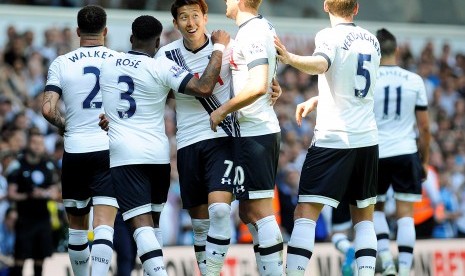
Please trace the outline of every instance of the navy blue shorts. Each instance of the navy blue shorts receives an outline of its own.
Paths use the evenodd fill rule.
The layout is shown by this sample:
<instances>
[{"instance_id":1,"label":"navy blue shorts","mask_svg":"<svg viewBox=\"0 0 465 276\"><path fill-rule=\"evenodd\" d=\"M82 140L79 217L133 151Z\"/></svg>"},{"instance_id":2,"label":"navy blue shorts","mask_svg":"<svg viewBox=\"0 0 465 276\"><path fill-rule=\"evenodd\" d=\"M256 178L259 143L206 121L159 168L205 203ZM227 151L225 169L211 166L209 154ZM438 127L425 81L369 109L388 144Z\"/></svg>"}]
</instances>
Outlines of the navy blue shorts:
<instances>
[{"instance_id":1,"label":"navy blue shorts","mask_svg":"<svg viewBox=\"0 0 465 276\"><path fill-rule=\"evenodd\" d=\"M329 205L336 208L340 201L345 197L350 204L363 208L369 205L376 203L376 197L378 170L378 145L368 147L345 149L324 148L313 146L309 148L302 170L299 186L299 202L314 202Z\"/></svg>"},{"instance_id":2,"label":"navy blue shorts","mask_svg":"<svg viewBox=\"0 0 465 276\"><path fill-rule=\"evenodd\" d=\"M422 167L420 159L417 153L409 154L379 159L379 169L378 199L380 201L385 201L387 191L392 184L394 192L394 197L399 200L413 202L421 201L422 186L421 181Z\"/></svg>"},{"instance_id":3,"label":"navy blue shorts","mask_svg":"<svg viewBox=\"0 0 465 276\"><path fill-rule=\"evenodd\" d=\"M241 200L246 199L273 198L274 194L274 190L280 149L281 133L275 133L259 136L233 138L234 140L235 177L233 182L234 188L234 193L237 199Z\"/></svg>"},{"instance_id":4,"label":"navy blue shorts","mask_svg":"<svg viewBox=\"0 0 465 276\"><path fill-rule=\"evenodd\" d=\"M161 212L166 201L168 192L170 185L170 172L171 168L170 164L137 164L120 166L111 168L111 176L114 183L115 190L120 210L123 215L123 219L126 220L142 214L153 212Z\"/></svg>"},{"instance_id":5,"label":"navy blue shorts","mask_svg":"<svg viewBox=\"0 0 465 276\"><path fill-rule=\"evenodd\" d=\"M184 209L187 209L208 203L208 193L215 191L228 191L232 193L234 175L235 171L233 157L233 142L231 137L222 137L201 141L179 149L177 153L177 165L180 185L181 197Z\"/></svg>"},{"instance_id":6,"label":"navy blue shorts","mask_svg":"<svg viewBox=\"0 0 465 276\"><path fill-rule=\"evenodd\" d=\"M100 204L118 207L115 197L115 193L113 185L111 181L109 165L109 150L85 153L70 153L64 152L62 162L62 196L67 213L74 215L83 215L88 213L92 204ZM91 201L94 197L94 202Z\"/></svg>"}]
</instances>

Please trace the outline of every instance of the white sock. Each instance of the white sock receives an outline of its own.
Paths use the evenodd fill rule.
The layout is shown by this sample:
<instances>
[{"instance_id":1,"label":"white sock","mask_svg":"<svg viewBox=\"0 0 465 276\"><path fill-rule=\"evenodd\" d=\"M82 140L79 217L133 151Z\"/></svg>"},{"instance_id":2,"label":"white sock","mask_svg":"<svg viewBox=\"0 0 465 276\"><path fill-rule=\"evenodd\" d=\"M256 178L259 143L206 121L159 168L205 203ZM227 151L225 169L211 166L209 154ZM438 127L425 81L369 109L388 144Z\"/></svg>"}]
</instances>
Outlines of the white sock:
<instances>
[{"instance_id":1,"label":"white sock","mask_svg":"<svg viewBox=\"0 0 465 276\"><path fill-rule=\"evenodd\" d=\"M230 221L231 207L228 203L213 203L208 207L210 222L210 227L208 233L206 245L207 275L220 275L221 270L229 247L231 236L231 225Z\"/></svg>"},{"instance_id":2,"label":"white sock","mask_svg":"<svg viewBox=\"0 0 465 276\"><path fill-rule=\"evenodd\" d=\"M389 240L389 236L390 230L384 212L379 211L375 211L373 216L374 220L373 220L375 231L377 238L377 251L382 263L383 270L390 266L394 265L393 259L392 255L390 251Z\"/></svg>"},{"instance_id":3,"label":"white sock","mask_svg":"<svg viewBox=\"0 0 465 276\"><path fill-rule=\"evenodd\" d=\"M377 243L376 234L374 228L373 222L369 221L361 221L354 226L355 234L355 238L354 243L355 253L359 276L366 276L375 274L376 261L376 253Z\"/></svg>"},{"instance_id":4,"label":"white sock","mask_svg":"<svg viewBox=\"0 0 465 276\"><path fill-rule=\"evenodd\" d=\"M90 252L88 244L88 230L77 230L69 228L68 253L70 260L73 272L75 276L88 276L90 271L90 261L89 263Z\"/></svg>"},{"instance_id":5,"label":"white sock","mask_svg":"<svg viewBox=\"0 0 465 276\"><path fill-rule=\"evenodd\" d=\"M287 255L286 274L294 276L295 275L304 275L305 271L306 270L314 248L315 238L315 234L316 222L312 220L304 218L299 219L295 220L293 229L290 240L288 244L287 251Z\"/></svg>"},{"instance_id":6,"label":"white sock","mask_svg":"<svg viewBox=\"0 0 465 276\"><path fill-rule=\"evenodd\" d=\"M342 233L335 233L332 237L331 239L333 244L334 244L335 248L343 254L345 255L348 250L351 246L351 242L348 239L347 235L346 235Z\"/></svg>"},{"instance_id":7,"label":"white sock","mask_svg":"<svg viewBox=\"0 0 465 276\"><path fill-rule=\"evenodd\" d=\"M261 260L259 249L258 237L258 233L256 227L251 223L250 223L245 226L247 226L252 237L253 247L255 257L257 266L257 270L258 270L260 275L263 275L263 266Z\"/></svg>"},{"instance_id":8,"label":"white sock","mask_svg":"<svg viewBox=\"0 0 465 276\"><path fill-rule=\"evenodd\" d=\"M196 259L198 264L201 275L206 275L206 245L207 235L209 230L210 224L210 219L191 219L192 223L194 239L194 247Z\"/></svg>"},{"instance_id":9,"label":"white sock","mask_svg":"<svg viewBox=\"0 0 465 276\"><path fill-rule=\"evenodd\" d=\"M108 273L112 258L113 252L113 238L114 230L112 227L105 225L99 225L94 230L94 239L91 252L92 266L91 271L91 275L107 275Z\"/></svg>"},{"instance_id":10,"label":"white sock","mask_svg":"<svg viewBox=\"0 0 465 276\"><path fill-rule=\"evenodd\" d=\"M408 272L408 276L412 267L413 255L413 251L415 243L416 237L414 222L413 217L402 217L397 222L398 227L397 234L397 242L399 253L398 257L399 267L399 276L401 272L403 273Z\"/></svg>"},{"instance_id":11,"label":"white sock","mask_svg":"<svg viewBox=\"0 0 465 276\"><path fill-rule=\"evenodd\" d=\"M140 260L144 269L145 273L150 276L156 276L167 275L163 261L163 256L161 248L157 240L152 227L146 226L135 229L134 234L133 234L137 247L137 253Z\"/></svg>"},{"instance_id":12,"label":"white sock","mask_svg":"<svg viewBox=\"0 0 465 276\"><path fill-rule=\"evenodd\" d=\"M161 248L163 248L163 237L162 232L160 228L154 228L154 232L157 240Z\"/></svg>"},{"instance_id":13,"label":"white sock","mask_svg":"<svg viewBox=\"0 0 465 276\"><path fill-rule=\"evenodd\" d=\"M261 219L256 222L259 241L259 246L260 256L263 268L266 275L283 275L284 271L283 260L283 240L282 236L281 231L274 215L270 215Z\"/></svg>"}]
</instances>

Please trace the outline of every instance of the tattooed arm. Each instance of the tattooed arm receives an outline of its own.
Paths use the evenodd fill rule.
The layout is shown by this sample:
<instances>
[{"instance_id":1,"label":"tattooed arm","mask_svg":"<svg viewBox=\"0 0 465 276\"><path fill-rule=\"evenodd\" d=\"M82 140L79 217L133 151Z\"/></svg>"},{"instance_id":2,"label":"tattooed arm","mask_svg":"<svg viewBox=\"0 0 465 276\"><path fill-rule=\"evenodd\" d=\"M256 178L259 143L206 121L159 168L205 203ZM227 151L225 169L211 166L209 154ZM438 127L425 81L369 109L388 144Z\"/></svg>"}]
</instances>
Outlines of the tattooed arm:
<instances>
[{"instance_id":1,"label":"tattooed arm","mask_svg":"<svg viewBox=\"0 0 465 276\"><path fill-rule=\"evenodd\" d=\"M57 127L61 135L63 135L65 131L65 120L58 109L57 103L58 103L60 96L59 94L53 91L44 91L43 96L42 113L45 119L53 125Z\"/></svg>"},{"instance_id":2,"label":"tattooed arm","mask_svg":"<svg viewBox=\"0 0 465 276\"><path fill-rule=\"evenodd\" d=\"M221 68L222 62L222 50L214 50L210 58L208 65L205 70L200 79L195 78L191 78L187 84L184 92L190 95L202 97L207 97L211 96L214 88L218 80ZM211 37L214 44L221 44L225 46L229 43L230 37L228 33L222 30L218 30L213 32Z\"/></svg>"}]
</instances>

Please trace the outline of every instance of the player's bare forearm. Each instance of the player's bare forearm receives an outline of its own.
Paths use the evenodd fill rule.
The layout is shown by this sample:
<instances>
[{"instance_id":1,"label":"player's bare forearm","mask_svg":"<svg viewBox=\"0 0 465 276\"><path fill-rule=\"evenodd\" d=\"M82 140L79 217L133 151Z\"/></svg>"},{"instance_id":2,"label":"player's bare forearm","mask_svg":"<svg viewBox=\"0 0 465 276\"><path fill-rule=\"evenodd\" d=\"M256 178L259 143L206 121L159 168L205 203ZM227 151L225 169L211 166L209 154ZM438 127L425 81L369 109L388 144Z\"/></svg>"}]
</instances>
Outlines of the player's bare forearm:
<instances>
[{"instance_id":1,"label":"player's bare forearm","mask_svg":"<svg viewBox=\"0 0 465 276\"><path fill-rule=\"evenodd\" d=\"M422 161L423 164L428 164L429 160L430 143L431 137L428 111L426 110L418 110L415 112L417 125L419 133L419 151Z\"/></svg>"},{"instance_id":2,"label":"player's bare forearm","mask_svg":"<svg viewBox=\"0 0 465 276\"><path fill-rule=\"evenodd\" d=\"M42 108L42 113L44 117L47 121L61 130L65 130L65 120L57 108L56 103L53 99L54 95L52 94L56 92L45 91L44 94Z\"/></svg>"},{"instance_id":3,"label":"player's bare forearm","mask_svg":"<svg viewBox=\"0 0 465 276\"><path fill-rule=\"evenodd\" d=\"M289 53L289 65L290 65L303 72L308 74L315 75L325 73L328 68L328 64L327 60L323 57L319 56L301 56Z\"/></svg>"},{"instance_id":4,"label":"player's bare forearm","mask_svg":"<svg viewBox=\"0 0 465 276\"><path fill-rule=\"evenodd\" d=\"M214 88L218 80L221 68L222 62L222 51L213 51L208 65L205 70L200 79L192 78L187 85L185 90L186 94L203 97L207 97L211 96Z\"/></svg>"},{"instance_id":5,"label":"player's bare forearm","mask_svg":"<svg viewBox=\"0 0 465 276\"><path fill-rule=\"evenodd\" d=\"M431 136L428 129L427 133L425 130L423 133L420 133L419 146L419 151L421 158L423 164L428 164L429 160L430 143L431 137Z\"/></svg>"}]
</instances>

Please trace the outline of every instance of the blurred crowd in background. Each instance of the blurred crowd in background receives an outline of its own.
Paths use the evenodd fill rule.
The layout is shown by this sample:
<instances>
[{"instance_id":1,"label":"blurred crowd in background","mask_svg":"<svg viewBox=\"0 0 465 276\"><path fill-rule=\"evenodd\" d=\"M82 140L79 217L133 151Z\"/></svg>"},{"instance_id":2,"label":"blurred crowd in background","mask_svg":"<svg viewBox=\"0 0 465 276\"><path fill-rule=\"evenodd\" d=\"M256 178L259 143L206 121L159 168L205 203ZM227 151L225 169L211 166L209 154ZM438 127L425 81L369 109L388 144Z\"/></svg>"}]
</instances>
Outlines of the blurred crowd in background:
<instances>
[{"instance_id":1,"label":"blurred crowd in background","mask_svg":"<svg viewBox=\"0 0 465 276\"><path fill-rule=\"evenodd\" d=\"M48 66L54 58L78 47L74 30L54 28L47 29L44 34L34 33L30 31L18 32L14 26L9 26L5 31L8 37L6 45L0 45L0 187L0 255L11 255L14 234L15 206L8 199L8 185L7 176L11 171L12 165L26 148L28 135L32 132L44 135L43 155L55 163L59 176L63 151L63 139L41 114L42 94L45 85ZM409 45L400 43L399 63L402 67L417 73L423 78L427 91L433 139L431 147L431 165L437 171L439 178L439 190L445 210L445 215L438 223L440 227L445 227L451 231L435 231L430 236L436 238L454 238L465 231L465 50L454 54L446 43L438 52L433 42L426 42L419 56L414 56ZM294 208L297 202L297 193L301 167L311 140L315 123L315 113L305 119L301 127L297 126L294 113L297 104L317 94L317 76L311 76L300 72L293 68L280 65L278 77L283 92L275 107L282 130L282 142L277 181L276 214L280 222L285 240L292 231ZM164 234L165 245L188 245L193 243L190 221L190 217L181 208L178 179L176 167L176 148L175 135L176 129L175 102L170 100L167 104L165 118L167 133L171 140L172 164L172 183L167 203L163 212L161 224ZM58 201L49 204L53 228L55 232L54 245L57 252L66 251L66 233L67 223L62 203ZM314 45L312 38L295 40L291 37L283 37L284 43L293 52L301 54L312 54ZM246 234L236 214L232 214L236 234L232 242L247 242ZM326 241L329 236L330 226L327 218L320 221L317 236L317 241ZM163 45L180 37L176 30L164 31ZM45 45L36 45L34 38L38 35L45 35Z\"/></svg>"},{"instance_id":2,"label":"blurred crowd in background","mask_svg":"<svg viewBox=\"0 0 465 276\"><path fill-rule=\"evenodd\" d=\"M436 24L454 24L456 25L465 24L465 2L461 0L449 0L445 1L431 0L397 0L383 1L359 0L361 8L357 17L360 20L365 20L389 22L427 23ZM89 4L98 4L105 8L120 9L168 11L173 0L0 0L0 4L15 4L49 6L72 7L79 7ZM272 16L289 17L293 18L297 17L308 18L327 18L326 13L322 10L323 1L269 0L265 0L261 5L260 9L262 13L268 17ZM225 5L223 1L211 0L206 0L210 13L225 13Z\"/></svg>"}]
</instances>

